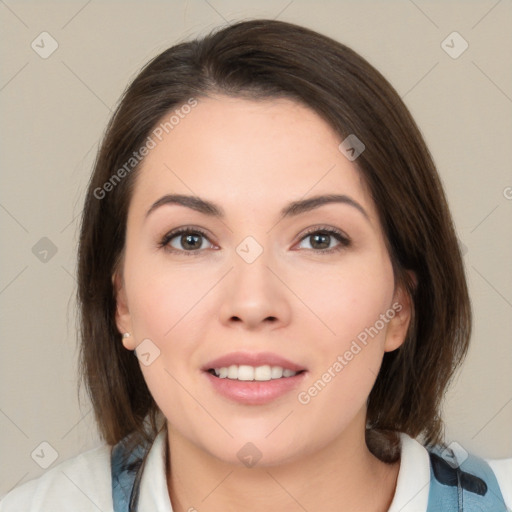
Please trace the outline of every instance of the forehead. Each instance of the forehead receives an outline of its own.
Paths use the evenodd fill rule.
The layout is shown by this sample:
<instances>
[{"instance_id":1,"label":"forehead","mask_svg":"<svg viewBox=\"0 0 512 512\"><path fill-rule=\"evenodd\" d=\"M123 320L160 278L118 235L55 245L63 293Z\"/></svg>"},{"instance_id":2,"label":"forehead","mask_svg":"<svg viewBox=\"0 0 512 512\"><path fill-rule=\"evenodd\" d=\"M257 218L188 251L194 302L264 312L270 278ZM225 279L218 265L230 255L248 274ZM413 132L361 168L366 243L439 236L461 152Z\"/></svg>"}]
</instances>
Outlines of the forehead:
<instances>
[{"instance_id":1,"label":"forehead","mask_svg":"<svg viewBox=\"0 0 512 512\"><path fill-rule=\"evenodd\" d=\"M198 103L187 113L173 119L174 123L160 134L161 140L155 139L156 145L145 158L139 170L132 202L134 209L147 208L163 194L178 193L197 195L223 205L228 213L241 207L254 213L258 208L279 211L285 203L312 195L337 193L348 195L363 204L371 217L376 215L357 167L337 149L342 139L320 116L306 106L288 99L251 100L222 96L199 98ZM170 115L161 118L164 123Z\"/></svg>"}]
</instances>

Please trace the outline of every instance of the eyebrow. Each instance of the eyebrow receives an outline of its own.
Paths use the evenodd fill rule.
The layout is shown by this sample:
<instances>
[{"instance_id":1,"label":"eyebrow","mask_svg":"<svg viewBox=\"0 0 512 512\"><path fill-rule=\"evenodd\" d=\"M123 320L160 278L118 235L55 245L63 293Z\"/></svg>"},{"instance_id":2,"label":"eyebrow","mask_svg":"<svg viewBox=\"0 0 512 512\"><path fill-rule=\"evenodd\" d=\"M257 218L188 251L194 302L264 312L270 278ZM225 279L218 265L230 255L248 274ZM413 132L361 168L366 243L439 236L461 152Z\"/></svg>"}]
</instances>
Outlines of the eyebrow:
<instances>
[{"instance_id":1,"label":"eyebrow","mask_svg":"<svg viewBox=\"0 0 512 512\"><path fill-rule=\"evenodd\" d=\"M355 208L369 221L369 216L366 211L360 204L347 195L329 194L316 196L303 200L299 200L291 202L280 211L280 218L293 217L318 208L324 205L334 203L339 203L346 204ZM168 194L155 201L146 213L146 218L154 211L161 206L174 204L183 206L209 216L223 219L226 216L224 210L218 205L210 201L194 196L178 194Z\"/></svg>"}]
</instances>

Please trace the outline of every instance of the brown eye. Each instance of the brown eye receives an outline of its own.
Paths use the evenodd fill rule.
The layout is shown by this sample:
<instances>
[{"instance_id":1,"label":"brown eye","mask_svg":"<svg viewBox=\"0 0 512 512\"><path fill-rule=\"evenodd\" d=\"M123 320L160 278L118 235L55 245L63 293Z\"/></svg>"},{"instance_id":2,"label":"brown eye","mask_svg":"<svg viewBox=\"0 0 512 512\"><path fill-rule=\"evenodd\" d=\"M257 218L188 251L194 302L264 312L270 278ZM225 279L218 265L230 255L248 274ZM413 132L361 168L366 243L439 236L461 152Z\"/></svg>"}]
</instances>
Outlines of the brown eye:
<instances>
[{"instance_id":1,"label":"brown eye","mask_svg":"<svg viewBox=\"0 0 512 512\"><path fill-rule=\"evenodd\" d=\"M202 235L194 233L190 234L181 234L179 237L179 242L184 249L196 250L201 248L202 242ZM176 236L172 238L177 238Z\"/></svg>"},{"instance_id":2,"label":"brown eye","mask_svg":"<svg viewBox=\"0 0 512 512\"><path fill-rule=\"evenodd\" d=\"M188 228L180 228L182 229L175 230L165 235L159 244L159 246L173 252L185 254L186 253L194 253L197 251L208 248L208 242L212 247L212 245L205 233L195 228L194 229Z\"/></svg>"},{"instance_id":3,"label":"brown eye","mask_svg":"<svg viewBox=\"0 0 512 512\"><path fill-rule=\"evenodd\" d=\"M331 235L324 233L316 233L318 234L309 235L310 243L311 244L313 248L320 249L328 249L330 245L331 241Z\"/></svg>"},{"instance_id":4,"label":"brown eye","mask_svg":"<svg viewBox=\"0 0 512 512\"><path fill-rule=\"evenodd\" d=\"M310 247L305 248L321 253L331 253L342 249L350 245L350 240L342 232L332 228L324 229L319 229L317 228L309 232L301 239L301 243L308 239Z\"/></svg>"}]
</instances>

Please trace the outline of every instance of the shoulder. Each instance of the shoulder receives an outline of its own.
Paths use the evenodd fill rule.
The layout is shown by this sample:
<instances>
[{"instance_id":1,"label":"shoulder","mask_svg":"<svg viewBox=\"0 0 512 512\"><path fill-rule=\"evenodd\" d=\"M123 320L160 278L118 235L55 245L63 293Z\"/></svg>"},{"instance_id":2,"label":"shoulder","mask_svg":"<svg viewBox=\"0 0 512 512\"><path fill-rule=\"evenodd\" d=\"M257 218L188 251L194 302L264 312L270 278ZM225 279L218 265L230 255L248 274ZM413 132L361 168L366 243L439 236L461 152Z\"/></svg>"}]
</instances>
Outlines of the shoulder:
<instances>
[{"instance_id":1,"label":"shoulder","mask_svg":"<svg viewBox=\"0 0 512 512\"><path fill-rule=\"evenodd\" d=\"M512 477L512 459L504 459L496 461L490 461L471 453L466 452L461 446L454 442L447 446L436 446L428 449L431 462L431 480L429 500L429 504L439 504L452 503L460 505L463 501L468 510L487 510L495 512L505 512L512 509L512 495L511 491Z\"/></svg>"},{"instance_id":2,"label":"shoulder","mask_svg":"<svg viewBox=\"0 0 512 512\"><path fill-rule=\"evenodd\" d=\"M400 467L395 494L389 512L426 512L432 510L457 510L458 482L460 482L468 510L489 510L496 511L512 510L512 458L496 460L487 460L468 453L456 454L448 450L437 447L428 449L417 440L401 432L401 448ZM499 497L500 491L504 502L493 503L493 496ZM456 461L450 460L450 452L452 457L456 455ZM492 502L488 508L488 500ZM458 475L456 468L460 468ZM486 508L477 508L481 505ZM455 508L451 507L455 502Z\"/></svg>"},{"instance_id":3,"label":"shoulder","mask_svg":"<svg viewBox=\"0 0 512 512\"><path fill-rule=\"evenodd\" d=\"M101 510L105 512L112 511L110 456L112 448L105 444L62 462L39 477L13 489L0 500L0 512L36 512L49 510L53 512L68 511L71 503L75 512L85 512Z\"/></svg>"},{"instance_id":4,"label":"shoulder","mask_svg":"<svg viewBox=\"0 0 512 512\"><path fill-rule=\"evenodd\" d=\"M511 458L497 459L485 459L491 468L495 475L497 480L505 502L508 508L512 511L512 456Z\"/></svg>"}]
</instances>

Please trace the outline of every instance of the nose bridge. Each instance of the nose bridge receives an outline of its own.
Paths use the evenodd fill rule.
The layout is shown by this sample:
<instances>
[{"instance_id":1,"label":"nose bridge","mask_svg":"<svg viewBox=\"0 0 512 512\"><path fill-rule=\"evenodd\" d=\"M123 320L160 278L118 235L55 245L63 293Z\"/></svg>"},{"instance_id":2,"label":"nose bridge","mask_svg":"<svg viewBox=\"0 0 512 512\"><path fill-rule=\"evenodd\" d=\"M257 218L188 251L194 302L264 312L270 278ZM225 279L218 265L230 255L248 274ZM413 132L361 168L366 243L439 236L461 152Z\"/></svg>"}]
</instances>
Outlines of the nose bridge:
<instances>
[{"instance_id":1,"label":"nose bridge","mask_svg":"<svg viewBox=\"0 0 512 512\"><path fill-rule=\"evenodd\" d=\"M233 284L236 288L236 291L241 291L243 296L245 291L248 293L268 293L269 289L273 287L270 277L272 273L269 269L272 265L272 255L270 250L253 241L252 237L249 237L237 246L234 258L234 274Z\"/></svg>"},{"instance_id":2,"label":"nose bridge","mask_svg":"<svg viewBox=\"0 0 512 512\"><path fill-rule=\"evenodd\" d=\"M265 247L252 236L247 236L237 246L233 255L233 269L227 283L227 287L221 312L222 322L238 321L244 323L247 327L254 328L263 322L286 323L289 318L289 306L285 288L271 269L275 259L269 247Z\"/></svg>"}]
</instances>

